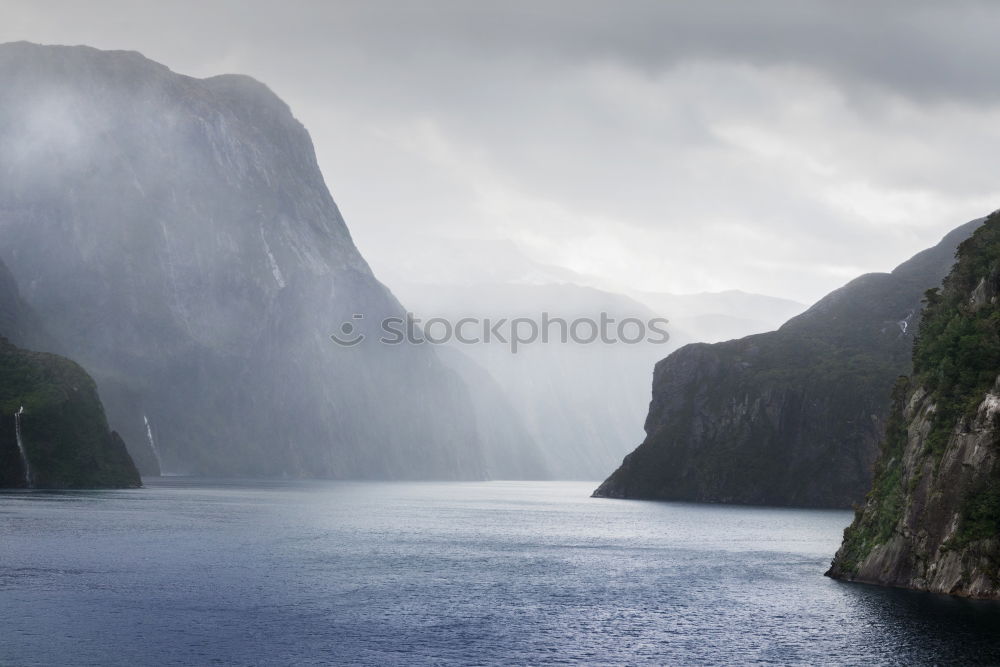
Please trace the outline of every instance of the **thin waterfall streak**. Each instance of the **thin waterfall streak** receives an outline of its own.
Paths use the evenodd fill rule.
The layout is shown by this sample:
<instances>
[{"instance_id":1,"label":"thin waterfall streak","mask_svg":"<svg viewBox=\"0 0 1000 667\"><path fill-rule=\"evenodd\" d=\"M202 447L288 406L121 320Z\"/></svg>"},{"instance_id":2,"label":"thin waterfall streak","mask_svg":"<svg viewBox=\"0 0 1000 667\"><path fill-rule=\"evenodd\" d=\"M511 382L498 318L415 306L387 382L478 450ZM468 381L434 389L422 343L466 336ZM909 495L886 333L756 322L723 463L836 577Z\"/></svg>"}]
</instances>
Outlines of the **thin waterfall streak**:
<instances>
[{"instance_id":1,"label":"thin waterfall streak","mask_svg":"<svg viewBox=\"0 0 1000 667\"><path fill-rule=\"evenodd\" d=\"M155 440L150 423L146 415L143 414L147 437L147 441L154 456L160 473L162 475L164 471L163 470L162 461Z\"/></svg>"},{"instance_id":2,"label":"thin waterfall streak","mask_svg":"<svg viewBox=\"0 0 1000 667\"><path fill-rule=\"evenodd\" d=\"M32 480L33 475L22 437L21 418L24 412L24 407L20 406L19 410L14 414L15 420L16 441L24 470L24 476L26 487L31 489L33 486Z\"/></svg>"}]
</instances>

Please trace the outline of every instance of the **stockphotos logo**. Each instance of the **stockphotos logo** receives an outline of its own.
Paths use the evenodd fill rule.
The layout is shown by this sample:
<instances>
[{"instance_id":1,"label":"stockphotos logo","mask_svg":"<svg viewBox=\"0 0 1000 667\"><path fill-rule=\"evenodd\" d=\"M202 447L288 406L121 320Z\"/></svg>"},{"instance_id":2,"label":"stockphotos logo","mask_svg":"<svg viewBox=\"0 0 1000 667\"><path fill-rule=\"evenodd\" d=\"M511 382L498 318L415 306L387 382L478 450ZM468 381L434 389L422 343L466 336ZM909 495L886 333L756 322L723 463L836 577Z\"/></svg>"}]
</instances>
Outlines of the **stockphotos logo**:
<instances>
[{"instance_id":1,"label":"stockphotos logo","mask_svg":"<svg viewBox=\"0 0 1000 667\"><path fill-rule=\"evenodd\" d=\"M643 343L664 344L671 338L665 326L670 322L663 318L644 319L629 317L618 320L603 312L596 318L580 318L569 320L542 312L539 318L518 317L509 319L466 317L454 321L439 317L422 320L409 313L405 317L391 317L381 320L379 342L385 345L440 345L454 342L465 345L499 344L508 346L511 353L515 354L524 346L538 343L613 344L635 345ZM331 339L340 346L353 347L365 341L368 336L361 330L366 315L355 313L350 320L342 323L337 333L331 335Z\"/></svg>"}]
</instances>

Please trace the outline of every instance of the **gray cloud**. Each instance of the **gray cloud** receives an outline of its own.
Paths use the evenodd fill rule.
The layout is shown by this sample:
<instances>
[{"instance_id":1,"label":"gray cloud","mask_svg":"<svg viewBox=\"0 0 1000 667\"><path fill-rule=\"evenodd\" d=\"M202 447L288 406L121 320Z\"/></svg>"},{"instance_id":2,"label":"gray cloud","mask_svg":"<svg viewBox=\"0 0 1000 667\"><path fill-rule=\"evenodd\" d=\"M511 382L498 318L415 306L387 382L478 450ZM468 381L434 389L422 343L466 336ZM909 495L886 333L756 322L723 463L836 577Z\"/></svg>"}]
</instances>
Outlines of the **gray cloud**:
<instances>
[{"instance_id":1,"label":"gray cloud","mask_svg":"<svg viewBox=\"0 0 1000 667\"><path fill-rule=\"evenodd\" d=\"M489 273L516 279L525 264L553 264L555 275L575 275L603 288L690 291L741 287L809 301L861 271L888 269L960 223L994 208L1000 189L993 177L1000 141L1000 87L995 85L1000 55L993 47L1000 7L986 2L626 2L176 2L27 2L0 0L0 38L136 49L178 71L201 77L233 70L256 76L282 95L314 135L321 166L363 252L389 282L422 278L413 256L425 257L427 280L462 274L470 263L459 248L478 254L493 242L517 252L483 253L481 263L497 263Z\"/></svg>"}]
</instances>

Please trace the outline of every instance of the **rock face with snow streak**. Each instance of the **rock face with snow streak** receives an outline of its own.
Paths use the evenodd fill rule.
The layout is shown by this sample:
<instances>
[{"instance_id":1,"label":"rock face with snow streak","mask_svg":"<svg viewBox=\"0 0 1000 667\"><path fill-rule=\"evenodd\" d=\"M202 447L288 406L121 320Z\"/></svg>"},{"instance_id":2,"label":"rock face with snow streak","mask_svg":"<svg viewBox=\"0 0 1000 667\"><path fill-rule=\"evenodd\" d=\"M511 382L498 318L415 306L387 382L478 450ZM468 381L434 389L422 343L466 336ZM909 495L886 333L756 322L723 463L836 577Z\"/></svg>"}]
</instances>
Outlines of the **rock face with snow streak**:
<instances>
[{"instance_id":1,"label":"rock face with snow streak","mask_svg":"<svg viewBox=\"0 0 1000 667\"><path fill-rule=\"evenodd\" d=\"M901 379L896 387L894 405L871 491L846 534L828 575L841 579L973 597L1000 599L1000 320L1000 214L994 213L974 236L959 248L959 261L939 292L931 292L915 347L913 376Z\"/></svg>"},{"instance_id":2,"label":"rock face with snow streak","mask_svg":"<svg viewBox=\"0 0 1000 667\"><path fill-rule=\"evenodd\" d=\"M976 220L953 231L938 245L915 256L888 274L866 274L825 297L806 312L790 320L777 331L712 345L696 344L681 348L655 366L653 396L645 426L647 438L597 490L595 496L817 507L849 507L866 494L889 408L889 393L895 379L908 371L916 318L924 290L939 284L952 265L955 249L982 222Z\"/></svg>"},{"instance_id":3,"label":"rock face with snow streak","mask_svg":"<svg viewBox=\"0 0 1000 667\"><path fill-rule=\"evenodd\" d=\"M481 478L485 473L483 449L477 437L474 412L462 382L425 347L380 345L376 340L382 317L403 315L403 308L374 276L358 252L319 171L310 138L288 107L265 86L245 76L227 75L201 80L178 75L136 53L18 43L0 46L0 229L5 241L0 253L22 286L23 293L61 347L96 377L111 422L132 446L148 442L147 418L166 472L202 474L352 478ZM344 322L354 322L369 338L355 347L339 347L330 338ZM148 446L135 454L146 471L156 466Z\"/></svg>"}]
</instances>

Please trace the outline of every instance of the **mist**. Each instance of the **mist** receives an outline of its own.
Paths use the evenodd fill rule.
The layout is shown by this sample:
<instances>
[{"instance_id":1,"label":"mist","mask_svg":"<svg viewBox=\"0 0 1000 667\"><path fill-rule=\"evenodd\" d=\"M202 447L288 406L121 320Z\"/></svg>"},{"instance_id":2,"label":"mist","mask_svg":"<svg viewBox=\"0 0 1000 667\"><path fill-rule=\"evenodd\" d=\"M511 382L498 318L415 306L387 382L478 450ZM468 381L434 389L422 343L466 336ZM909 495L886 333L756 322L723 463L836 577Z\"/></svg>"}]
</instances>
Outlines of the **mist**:
<instances>
[{"instance_id":1,"label":"mist","mask_svg":"<svg viewBox=\"0 0 1000 667\"><path fill-rule=\"evenodd\" d=\"M999 6L980 0L859 3L828 0L495 2L362 0L177 0L0 0L0 663L19 664L141 665L1000 664L1000 197L993 155L1000 153Z\"/></svg>"}]
</instances>

